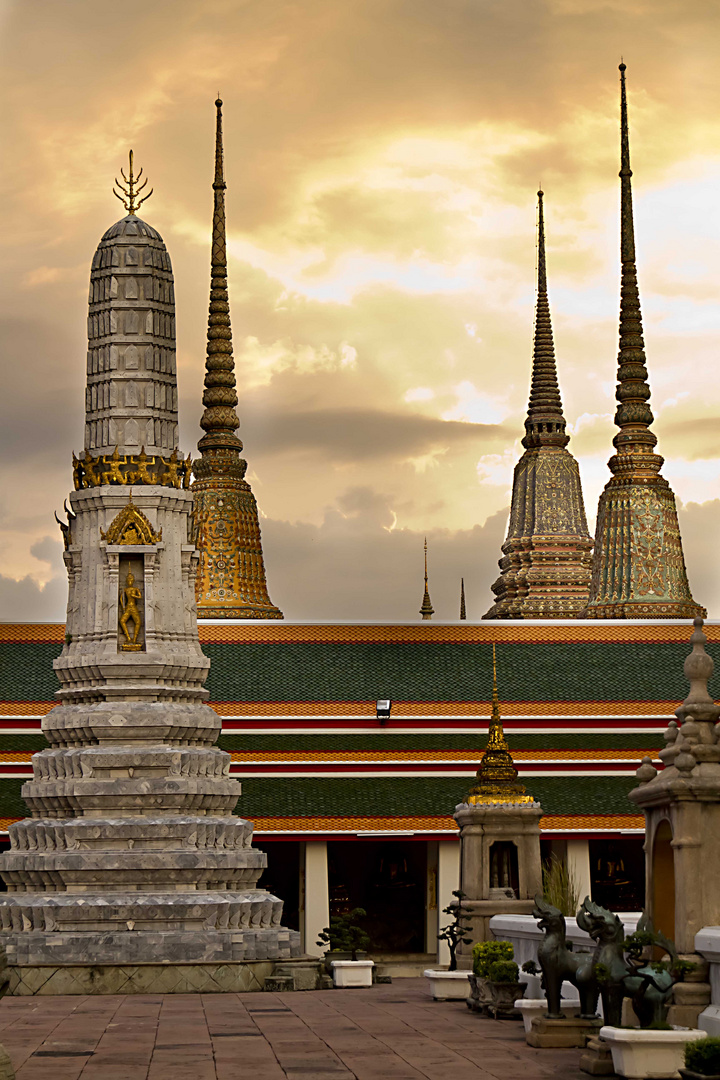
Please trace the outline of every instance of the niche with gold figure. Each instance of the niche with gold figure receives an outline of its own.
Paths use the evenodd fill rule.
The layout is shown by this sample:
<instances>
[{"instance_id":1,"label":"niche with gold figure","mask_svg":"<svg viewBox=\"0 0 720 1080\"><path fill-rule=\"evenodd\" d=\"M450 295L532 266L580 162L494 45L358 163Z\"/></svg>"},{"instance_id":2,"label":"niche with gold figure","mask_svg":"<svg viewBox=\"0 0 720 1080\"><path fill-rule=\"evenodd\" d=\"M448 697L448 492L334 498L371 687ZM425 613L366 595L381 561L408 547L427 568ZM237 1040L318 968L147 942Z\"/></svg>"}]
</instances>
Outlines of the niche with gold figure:
<instances>
[{"instance_id":1,"label":"niche with gold figure","mask_svg":"<svg viewBox=\"0 0 720 1080\"><path fill-rule=\"evenodd\" d=\"M145 651L144 584L144 560L142 556L134 555L121 555L119 563L118 630L118 647L120 651Z\"/></svg>"}]
</instances>

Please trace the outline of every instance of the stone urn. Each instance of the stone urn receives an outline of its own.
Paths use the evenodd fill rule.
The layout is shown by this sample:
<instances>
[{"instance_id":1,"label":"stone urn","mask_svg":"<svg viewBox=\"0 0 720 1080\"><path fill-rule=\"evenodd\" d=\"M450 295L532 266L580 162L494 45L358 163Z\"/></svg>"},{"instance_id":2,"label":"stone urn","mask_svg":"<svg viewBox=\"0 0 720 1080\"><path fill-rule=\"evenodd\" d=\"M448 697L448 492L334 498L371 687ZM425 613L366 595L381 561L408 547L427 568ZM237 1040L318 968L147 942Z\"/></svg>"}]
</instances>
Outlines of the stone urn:
<instances>
[{"instance_id":1,"label":"stone urn","mask_svg":"<svg viewBox=\"0 0 720 1080\"><path fill-rule=\"evenodd\" d=\"M488 1012L496 1019L522 1019L522 1014L515 1006L515 1001L523 997L527 987L527 983L520 983L516 981L508 982L498 982L487 980L491 999L488 1005Z\"/></svg>"},{"instance_id":2,"label":"stone urn","mask_svg":"<svg viewBox=\"0 0 720 1080\"><path fill-rule=\"evenodd\" d=\"M470 986L470 992L466 1002L469 1009L484 1015L489 1015L489 1008L493 1000L493 996L490 987L490 979L469 973L468 978Z\"/></svg>"}]
</instances>

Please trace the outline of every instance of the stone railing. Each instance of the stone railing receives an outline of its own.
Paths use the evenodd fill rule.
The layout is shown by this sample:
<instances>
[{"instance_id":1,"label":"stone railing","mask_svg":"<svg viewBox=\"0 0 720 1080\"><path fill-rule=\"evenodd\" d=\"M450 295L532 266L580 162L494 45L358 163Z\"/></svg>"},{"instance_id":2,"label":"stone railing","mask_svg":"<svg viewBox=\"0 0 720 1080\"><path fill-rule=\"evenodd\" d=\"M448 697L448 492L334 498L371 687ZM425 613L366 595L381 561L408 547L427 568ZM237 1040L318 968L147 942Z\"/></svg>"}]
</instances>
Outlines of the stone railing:
<instances>
[{"instance_id":1,"label":"stone railing","mask_svg":"<svg viewBox=\"0 0 720 1080\"><path fill-rule=\"evenodd\" d=\"M695 948L709 964L709 980L711 987L711 1003L700 1015L697 1026L713 1037L720 1037L720 926L710 926L704 928L695 935Z\"/></svg>"}]
</instances>

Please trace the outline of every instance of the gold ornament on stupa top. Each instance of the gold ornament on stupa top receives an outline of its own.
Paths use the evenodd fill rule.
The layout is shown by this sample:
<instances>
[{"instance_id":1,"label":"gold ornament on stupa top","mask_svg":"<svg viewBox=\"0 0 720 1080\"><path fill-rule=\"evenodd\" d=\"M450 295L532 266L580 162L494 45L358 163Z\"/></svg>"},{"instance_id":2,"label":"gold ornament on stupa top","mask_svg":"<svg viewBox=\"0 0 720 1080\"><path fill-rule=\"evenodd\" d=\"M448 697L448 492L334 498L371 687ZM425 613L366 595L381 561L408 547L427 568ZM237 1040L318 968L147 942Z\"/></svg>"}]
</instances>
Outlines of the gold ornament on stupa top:
<instances>
[{"instance_id":1,"label":"gold ornament on stupa top","mask_svg":"<svg viewBox=\"0 0 720 1080\"><path fill-rule=\"evenodd\" d=\"M659 474L665 459L654 451L658 439L650 429L654 419L649 402L650 397L637 276L632 197L625 64L619 66L621 81L621 285L618 366L616 397L618 404L614 421L619 430L612 440L616 451L607 464L613 474L599 499L589 603L579 618L653 618L668 619L704 617L707 612L692 599L687 575L674 495L667 480Z\"/></svg>"},{"instance_id":2,"label":"gold ornament on stupa top","mask_svg":"<svg viewBox=\"0 0 720 1080\"><path fill-rule=\"evenodd\" d=\"M467 803L476 804L481 803L494 804L498 803L525 804L534 803L534 798L526 793L526 787L520 783L518 774L506 740L501 719L498 698L495 644L493 642L493 680L492 705L487 746L476 775L476 782L465 799Z\"/></svg>"},{"instance_id":3,"label":"gold ornament on stupa top","mask_svg":"<svg viewBox=\"0 0 720 1080\"><path fill-rule=\"evenodd\" d=\"M222 99L216 99L216 130L213 221L211 253L211 282L203 400L204 409L200 424L205 433L197 445L201 456L193 462L194 541L199 553L196 587L197 612L200 619L282 619L283 615L269 597L266 581L257 503L245 476L247 463L240 455L244 445L236 433L239 424L227 277L225 190L222 126Z\"/></svg>"},{"instance_id":4,"label":"gold ornament on stupa top","mask_svg":"<svg viewBox=\"0 0 720 1080\"><path fill-rule=\"evenodd\" d=\"M138 199L139 194L144 190L148 182L147 177L141 184L140 182L143 172L142 166L136 178L133 172L133 153L132 148L129 152L129 173L127 177L121 167L121 173L124 183L115 179L116 188L113 188L113 193L122 203L129 215L135 216L136 210L152 196L154 188L146 194Z\"/></svg>"},{"instance_id":5,"label":"gold ornament on stupa top","mask_svg":"<svg viewBox=\"0 0 720 1080\"><path fill-rule=\"evenodd\" d=\"M424 595L419 613L421 614L423 622L431 620L434 613L434 609L430 599L428 584L427 557L427 537L424 541Z\"/></svg>"}]
</instances>

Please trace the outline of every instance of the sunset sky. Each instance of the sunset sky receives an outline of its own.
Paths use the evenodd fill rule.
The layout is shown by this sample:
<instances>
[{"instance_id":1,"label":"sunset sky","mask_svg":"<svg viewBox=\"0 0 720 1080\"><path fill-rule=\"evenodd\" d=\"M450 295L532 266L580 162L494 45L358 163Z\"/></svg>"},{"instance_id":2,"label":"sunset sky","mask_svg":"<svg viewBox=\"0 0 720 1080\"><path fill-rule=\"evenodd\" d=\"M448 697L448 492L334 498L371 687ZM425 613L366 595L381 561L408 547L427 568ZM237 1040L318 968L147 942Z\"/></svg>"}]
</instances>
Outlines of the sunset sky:
<instances>
[{"instance_id":1,"label":"sunset sky","mask_svg":"<svg viewBox=\"0 0 720 1080\"><path fill-rule=\"evenodd\" d=\"M63 619L67 592L59 531L53 519L71 485L71 451L82 449L88 278L92 255L103 232L125 212L110 191L131 146L156 192L140 214L161 233L172 257L176 287L181 449L196 451L208 301L215 95L224 99L230 292L241 422L249 479L260 505L269 594L289 619L416 620L422 597L423 536L428 537L431 595L438 619L457 618L461 575L465 578L469 619L478 620L490 606L528 397L535 285L535 208L538 183L545 191L549 291L563 404L581 472L591 533L612 447L619 287L619 59L626 60L640 289L658 449L678 503L690 583L695 599L720 618L720 381L717 377L720 322L720 7L695 0L126 0L0 0L2 187L0 338L3 371L0 441L0 619Z\"/></svg>"}]
</instances>

